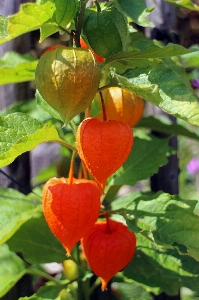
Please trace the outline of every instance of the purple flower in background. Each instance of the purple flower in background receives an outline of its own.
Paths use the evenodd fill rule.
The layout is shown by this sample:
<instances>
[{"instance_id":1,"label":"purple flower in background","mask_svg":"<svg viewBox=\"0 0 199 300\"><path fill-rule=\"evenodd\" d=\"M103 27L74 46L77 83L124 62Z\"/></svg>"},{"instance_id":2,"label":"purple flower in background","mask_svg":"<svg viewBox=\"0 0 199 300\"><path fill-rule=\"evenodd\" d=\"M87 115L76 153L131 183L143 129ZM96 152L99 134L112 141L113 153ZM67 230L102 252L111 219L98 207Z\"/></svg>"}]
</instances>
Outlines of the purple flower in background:
<instances>
[{"instance_id":1,"label":"purple flower in background","mask_svg":"<svg viewBox=\"0 0 199 300\"><path fill-rule=\"evenodd\" d=\"M186 166L187 171L191 174L194 174L198 172L199 170L199 158L195 157L193 158L192 158Z\"/></svg>"},{"instance_id":2,"label":"purple flower in background","mask_svg":"<svg viewBox=\"0 0 199 300\"><path fill-rule=\"evenodd\" d=\"M194 87L199 88L199 79L193 79L191 82Z\"/></svg>"}]
</instances>

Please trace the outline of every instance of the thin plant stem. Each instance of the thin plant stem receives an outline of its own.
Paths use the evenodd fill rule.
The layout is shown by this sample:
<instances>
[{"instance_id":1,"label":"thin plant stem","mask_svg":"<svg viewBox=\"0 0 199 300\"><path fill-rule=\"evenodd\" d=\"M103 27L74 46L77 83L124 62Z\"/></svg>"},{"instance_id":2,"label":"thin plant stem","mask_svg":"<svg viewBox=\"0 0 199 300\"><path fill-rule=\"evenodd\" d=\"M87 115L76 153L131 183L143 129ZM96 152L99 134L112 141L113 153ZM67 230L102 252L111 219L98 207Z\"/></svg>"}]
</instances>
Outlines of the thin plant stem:
<instances>
[{"instance_id":1,"label":"thin plant stem","mask_svg":"<svg viewBox=\"0 0 199 300\"><path fill-rule=\"evenodd\" d=\"M86 6L87 0L81 0L80 3L80 11L78 17L76 31L76 46L79 47L80 47L80 38L82 27L83 19Z\"/></svg>"},{"instance_id":2,"label":"thin plant stem","mask_svg":"<svg viewBox=\"0 0 199 300\"><path fill-rule=\"evenodd\" d=\"M69 172L68 181L69 185L73 183L74 171L74 163L75 155L76 155L75 151L73 151L70 164L70 168Z\"/></svg>"},{"instance_id":3,"label":"thin plant stem","mask_svg":"<svg viewBox=\"0 0 199 300\"><path fill-rule=\"evenodd\" d=\"M56 142L72 150L73 151L77 152L77 149L68 143L61 140L53 140L48 142Z\"/></svg>"},{"instance_id":4,"label":"thin plant stem","mask_svg":"<svg viewBox=\"0 0 199 300\"><path fill-rule=\"evenodd\" d=\"M86 109L85 114L85 118L89 118L91 114L91 105L88 105L90 106Z\"/></svg>"},{"instance_id":5,"label":"thin plant stem","mask_svg":"<svg viewBox=\"0 0 199 300\"><path fill-rule=\"evenodd\" d=\"M104 101L103 96L101 91L99 91L101 101L102 107L103 117L103 121L107 121L107 115Z\"/></svg>"},{"instance_id":6,"label":"thin plant stem","mask_svg":"<svg viewBox=\"0 0 199 300\"><path fill-rule=\"evenodd\" d=\"M105 215L107 223L107 232L110 233L111 233L110 223L109 219L109 215L107 211L105 214Z\"/></svg>"},{"instance_id":7,"label":"thin plant stem","mask_svg":"<svg viewBox=\"0 0 199 300\"><path fill-rule=\"evenodd\" d=\"M32 267L29 267L26 271L26 273L33 275L36 275L44 278L50 281L52 281L59 285L61 285L62 284L60 280L58 280L52 276L45 272Z\"/></svg>"},{"instance_id":8,"label":"thin plant stem","mask_svg":"<svg viewBox=\"0 0 199 300\"><path fill-rule=\"evenodd\" d=\"M74 119L70 121L69 124L70 125L73 132L74 136L76 135L76 125Z\"/></svg>"},{"instance_id":9,"label":"thin plant stem","mask_svg":"<svg viewBox=\"0 0 199 300\"><path fill-rule=\"evenodd\" d=\"M101 12L101 8L99 2L96 0L94 1L97 8L97 12Z\"/></svg>"}]
</instances>

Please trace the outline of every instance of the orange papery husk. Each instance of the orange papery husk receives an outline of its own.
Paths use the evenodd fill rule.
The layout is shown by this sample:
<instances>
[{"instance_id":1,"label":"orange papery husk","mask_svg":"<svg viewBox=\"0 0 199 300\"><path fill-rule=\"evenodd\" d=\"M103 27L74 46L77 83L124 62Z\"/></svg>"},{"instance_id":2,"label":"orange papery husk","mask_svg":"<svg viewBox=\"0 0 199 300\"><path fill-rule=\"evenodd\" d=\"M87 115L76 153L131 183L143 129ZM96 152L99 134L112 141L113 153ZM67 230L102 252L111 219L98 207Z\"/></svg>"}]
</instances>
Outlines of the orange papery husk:
<instances>
[{"instance_id":1,"label":"orange papery husk","mask_svg":"<svg viewBox=\"0 0 199 300\"><path fill-rule=\"evenodd\" d=\"M87 234L94 225L98 217L100 209L100 191L95 181L83 179L72 179L72 183L69 183L68 178L62 178L52 178L46 182L43 188L42 195L42 200L44 216L49 227L53 233L60 241L66 250L68 256L76 243L85 235Z\"/></svg>"},{"instance_id":2,"label":"orange papery husk","mask_svg":"<svg viewBox=\"0 0 199 300\"><path fill-rule=\"evenodd\" d=\"M76 134L76 144L79 156L84 163L86 167L97 183L102 192L103 193L108 177L114 173L121 167L128 157L132 148L134 139L133 132L131 128L128 124L121 122L113 120L107 121L101 121L95 118L90 117L82 121L78 127Z\"/></svg>"},{"instance_id":3,"label":"orange papery husk","mask_svg":"<svg viewBox=\"0 0 199 300\"><path fill-rule=\"evenodd\" d=\"M120 222L114 221L116 220L109 219L107 227L107 221L98 221L86 236L84 236L81 240L82 249L90 267L95 274L101 278L102 284L102 290L105 290L110 279L125 267L126 267L133 257L136 249L136 237L134 233L130 231L127 226Z\"/></svg>"}]
</instances>

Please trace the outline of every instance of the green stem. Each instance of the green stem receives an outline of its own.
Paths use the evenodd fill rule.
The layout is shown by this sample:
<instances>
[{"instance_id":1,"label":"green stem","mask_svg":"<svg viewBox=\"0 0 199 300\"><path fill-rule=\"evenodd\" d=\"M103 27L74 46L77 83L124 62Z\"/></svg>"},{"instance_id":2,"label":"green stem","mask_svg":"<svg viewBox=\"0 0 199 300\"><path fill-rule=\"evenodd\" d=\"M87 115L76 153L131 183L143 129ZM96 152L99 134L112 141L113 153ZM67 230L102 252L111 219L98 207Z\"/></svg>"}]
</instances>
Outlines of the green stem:
<instances>
[{"instance_id":1,"label":"green stem","mask_svg":"<svg viewBox=\"0 0 199 300\"><path fill-rule=\"evenodd\" d=\"M62 282L58 280L52 276L43 271L36 269L32 267L28 268L26 272L29 274L34 275L36 275L44 278L50 281L52 281L59 285L63 284L61 283Z\"/></svg>"},{"instance_id":2,"label":"green stem","mask_svg":"<svg viewBox=\"0 0 199 300\"><path fill-rule=\"evenodd\" d=\"M77 149L71 145L61 140L53 140L48 142L54 142L59 143L68 148L72 150L73 151L77 152Z\"/></svg>"},{"instance_id":3,"label":"green stem","mask_svg":"<svg viewBox=\"0 0 199 300\"><path fill-rule=\"evenodd\" d=\"M74 119L73 119L69 122L69 126L70 125L73 132L74 136L76 135L76 129L77 131L76 126Z\"/></svg>"},{"instance_id":4,"label":"green stem","mask_svg":"<svg viewBox=\"0 0 199 300\"><path fill-rule=\"evenodd\" d=\"M97 11L98 13L101 12L101 8L99 2L96 0L94 1L97 8Z\"/></svg>"},{"instance_id":5,"label":"green stem","mask_svg":"<svg viewBox=\"0 0 199 300\"><path fill-rule=\"evenodd\" d=\"M80 47L80 38L82 27L83 19L86 6L87 0L81 0L80 3L80 10L77 23L76 32L76 46L79 47Z\"/></svg>"}]
</instances>

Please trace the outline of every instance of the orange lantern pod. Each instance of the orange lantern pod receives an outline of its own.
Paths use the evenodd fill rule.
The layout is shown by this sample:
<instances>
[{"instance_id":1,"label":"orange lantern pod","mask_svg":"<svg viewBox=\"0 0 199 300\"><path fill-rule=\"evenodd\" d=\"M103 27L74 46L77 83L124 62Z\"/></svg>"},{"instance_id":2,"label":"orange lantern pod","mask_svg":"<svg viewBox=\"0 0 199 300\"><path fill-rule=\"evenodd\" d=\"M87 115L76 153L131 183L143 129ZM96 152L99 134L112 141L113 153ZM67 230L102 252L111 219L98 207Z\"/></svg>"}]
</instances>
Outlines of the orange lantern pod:
<instances>
[{"instance_id":1,"label":"orange lantern pod","mask_svg":"<svg viewBox=\"0 0 199 300\"><path fill-rule=\"evenodd\" d=\"M104 89L102 92L104 103L104 104L106 108L107 119L111 120L115 120L127 123L130 127L134 127L139 121L141 118L143 114L144 108L144 100L135 93L118 87L109 87L111 88ZM103 115L101 112L96 118L103 120ZM98 93L96 99L98 100Z\"/></svg>"},{"instance_id":2,"label":"orange lantern pod","mask_svg":"<svg viewBox=\"0 0 199 300\"><path fill-rule=\"evenodd\" d=\"M101 121L95 118L87 118L82 121L77 130L76 137L76 144L79 156L84 163L86 167L98 184L98 185L103 193L107 179L121 167L126 160L129 155L134 141L133 134L131 127L127 123L119 122L114 120L106 121Z\"/></svg>"},{"instance_id":3,"label":"orange lantern pod","mask_svg":"<svg viewBox=\"0 0 199 300\"><path fill-rule=\"evenodd\" d=\"M100 191L95 181L83 179L77 179L73 178L71 183L68 178L67 178L52 178L46 182L43 188L42 195L42 199L44 215L49 227L56 237L58 238L65 248L69 257L70 253L74 246L84 235L88 233L95 223L98 217L100 209Z\"/></svg>"},{"instance_id":4,"label":"orange lantern pod","mask_svg":"<svg viewBox=\"0 0 199 300\"><path fill-rule=\"evenodd\" d=\"M134 233L128 230L128 227L122 223L116 221L111 219L106 220L108 221L100 221L96 222L94 226L86 236L81 239L81 243L84 254L92 270L95 274L101 278L102 284L102 290L105 290L108 282L115 274L123 269L132 259L136 249L136 238Z\"/></svg>"}]
</instances>

